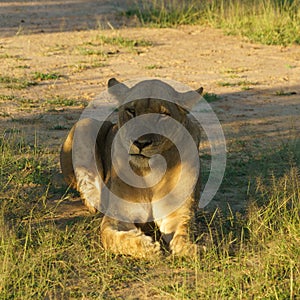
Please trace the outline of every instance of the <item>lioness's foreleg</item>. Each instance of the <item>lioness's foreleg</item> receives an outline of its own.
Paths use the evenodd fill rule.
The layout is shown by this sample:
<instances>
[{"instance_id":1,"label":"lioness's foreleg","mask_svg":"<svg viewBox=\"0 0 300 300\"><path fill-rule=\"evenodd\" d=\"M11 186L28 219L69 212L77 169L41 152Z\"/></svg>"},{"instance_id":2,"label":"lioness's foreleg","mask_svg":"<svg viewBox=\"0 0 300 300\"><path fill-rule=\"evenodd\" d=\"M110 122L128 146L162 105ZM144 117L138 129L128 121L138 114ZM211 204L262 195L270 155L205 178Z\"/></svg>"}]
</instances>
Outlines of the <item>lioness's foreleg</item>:
<instances>
[{"instance_id":1,"label":"lioness's foreleg","mask_svg":"<svg viewBox=\"0 0 300 300\"><path fill-rule=\"evenodd\" d=\"M100 208L101 200L101 190L103 185L101 178L105 178L103 163L101 156L101 148L105 147L105 138L112 127L112 123L108 121L102 122L93 119L85 118L78 121L72 128L63 144L60 157L61 169L67 183L71 186L79 191L85 204L92 213L95 213Z\"/></svg>"},{"instance_id":2,"label":"lioness's foreleg","mask_svg":"<svg viewBox=\"0 0 300 300\"><path fill-rule=\"evenodd\" d=\"M131 255L135 257L142 257L157 256L160 251L160 246L158 242L153 242L152 238L146 235L132 223L127 223L116 220L111 218L105 215L101 224L101 237L102 243L105 249L117 254Z\"/></svg>"}]
</instances>

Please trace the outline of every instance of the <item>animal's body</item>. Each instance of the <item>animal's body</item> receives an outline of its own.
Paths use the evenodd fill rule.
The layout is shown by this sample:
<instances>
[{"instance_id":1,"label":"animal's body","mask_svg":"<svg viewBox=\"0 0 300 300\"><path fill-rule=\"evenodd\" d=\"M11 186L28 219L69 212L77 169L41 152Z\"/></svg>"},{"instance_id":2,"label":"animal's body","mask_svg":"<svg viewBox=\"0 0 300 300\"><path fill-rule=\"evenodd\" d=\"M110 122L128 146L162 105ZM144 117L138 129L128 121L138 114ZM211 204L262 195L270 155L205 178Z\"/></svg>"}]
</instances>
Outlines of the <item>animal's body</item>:
<instances>
[{"instance_id":1,"label":"animal's body","mask_svg":"<svg viewBox=\"0 0 300 300\"><path fill-rule=\"evenodd\" d=\"M200 130L198 124L189 116L188 111L176 103L153 98L137 99L124 103L122 99L127 98L134 94L136 87L130 88L112 78L109 82L109 87L116 87L116 93L120 101L120 105L117 122L105 121L98 133L99 123L92 119L83 119L76 123L68 135L62 147L61 154L61 168L67 182L79 191L87 207L93 212L97 212L96 202L103 202L104 195L101 191L101 187L104 183L112 193L131 203L146 203L145 209L138 212L128 212L120 206L120 218L104 215L101 224L101 240L104 248L115 253L131 255L137 257L149 257L160 253L160 243L151 232L154 228L158 229L159 235L168 246L172 254L179 255L188 255L196 251L196 246L190 241L190 230L200 193L200 179L191 177L195 174L193 167L181 160L179 151L170 139L154 133L145 134L132 142L127 153L131 169L139 176L146 177L151 171L149 164L150 158L154 155L158 154L164 157L166 164L165 174L159 182L146 188L137 188L127 183L119 177L112 163L112 144L120 128L130 120L146 114L157 114L159 126L164 126L164 118L171 117L186 128L197 148L200 141ZM178 183L184 186L194 179L195 183L190 193L180 205L165 215L161 212L162 206L154 205L156 201L171 193L173 189ZM187 174L184 179L180 177L183 167L191 171L191 175ZM74 153L74 133L81 143ZM126 213L133 213L134 217L131 221L123 221ZM189 98L188 94L173 92L182 96L184 102L184 97ZM185 135L178 138L185 144ZM105 207L109 208L109 202L105 201ZM77 162L74 166L74 157ZM202 88L197 91L202 93ZM173 138L176 138L176 131Z\"/></svg>"}]
</instances>

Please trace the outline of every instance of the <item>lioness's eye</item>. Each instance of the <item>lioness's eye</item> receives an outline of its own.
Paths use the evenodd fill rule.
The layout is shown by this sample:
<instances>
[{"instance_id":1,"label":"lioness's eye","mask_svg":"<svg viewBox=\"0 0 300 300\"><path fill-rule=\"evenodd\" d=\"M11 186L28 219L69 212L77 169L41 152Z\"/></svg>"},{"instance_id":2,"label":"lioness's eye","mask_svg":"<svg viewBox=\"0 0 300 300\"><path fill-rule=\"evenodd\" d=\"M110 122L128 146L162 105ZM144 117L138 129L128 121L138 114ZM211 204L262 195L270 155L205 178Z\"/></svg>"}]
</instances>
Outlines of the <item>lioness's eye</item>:
<instances>
[{"instance_id":1,"label":"lioness's eye","mask_svg":"<svg viewBox=\"0 0 300 300\"><path fill-rule=\"evenodd\" d=\"M161 107L160 115L161 114L166 116L170 116L171 115L169 111L169 110L164 107Z\"/></svg>"},{"instance_id":2,"label":"lioness's eye","mask_svg":"<svg viewBox=\"0 0 300 300\"><path fill-rule=\"evenodd\" d=\"M135 115L135 109L131 108L127 108L125 109L128 114L132 117L136 116Z\"/></svg>"},{"instance_id":3,"label":"lioness's eye","mask_svg":"<svg viewBox=\"0 0 300 300\"><path fill-rule=\"evenodd\" d=\"M164 111L160 113L162 114L160 115L166 116L170 116L171 115L168 111Z\"/></svg>"}]
</instances>

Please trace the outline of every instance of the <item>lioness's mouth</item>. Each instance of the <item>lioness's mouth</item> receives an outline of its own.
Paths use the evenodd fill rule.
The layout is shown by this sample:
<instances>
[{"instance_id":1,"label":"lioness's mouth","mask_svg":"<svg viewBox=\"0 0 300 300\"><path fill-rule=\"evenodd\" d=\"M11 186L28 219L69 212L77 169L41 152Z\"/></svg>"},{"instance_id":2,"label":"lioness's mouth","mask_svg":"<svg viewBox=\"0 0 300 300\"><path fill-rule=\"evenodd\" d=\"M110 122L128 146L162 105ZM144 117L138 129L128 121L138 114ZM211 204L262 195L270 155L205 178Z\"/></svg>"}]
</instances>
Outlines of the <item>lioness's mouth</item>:
<instances>
[{"instance_id":1,"label":"lioness's mouth","mask_svg":"<svg viewBox=\"0 0 300 300\"><path fill-rule=\"evenodd\" d=\"M140 153L141 154L133 154L129 153L130 156L133 157L140 158L144 158L149 159L149 157L144 155Z\"/></svg>"}]
</instances>

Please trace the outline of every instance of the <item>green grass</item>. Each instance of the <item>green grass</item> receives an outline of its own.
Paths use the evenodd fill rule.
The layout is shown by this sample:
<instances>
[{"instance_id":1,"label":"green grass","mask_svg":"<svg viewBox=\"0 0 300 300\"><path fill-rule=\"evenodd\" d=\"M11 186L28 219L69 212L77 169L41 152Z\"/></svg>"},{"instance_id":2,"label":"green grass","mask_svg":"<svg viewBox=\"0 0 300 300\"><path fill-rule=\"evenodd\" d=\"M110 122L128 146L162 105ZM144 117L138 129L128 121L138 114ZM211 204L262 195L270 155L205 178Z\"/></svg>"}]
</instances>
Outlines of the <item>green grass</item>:
<instances>
[{"instance_id":1,"label":"green grass","mask_svg":"<svg viewBox=\"0 0 300 300\"><path fill-rule=\"evenodd\" d=\"M0 54L0 59L8 59L15 58L15 56L13 55L4 54Z\"/></svg>"},{"instance_id":2,"label":"green grass","mask_svg":"<svg viewBox=\"0 0 300 300\"><path fill-rule=\"evenodd\" d=\"M157 27L169 27L187 24L193 24L198 23L201 16L201 9L202 5L199 6L199 2L192 0L184 1L168 0L170 1L156 0L150 1L142 1L134 7L129 9L124 13L128 17L137 16L143 25L149 25Z\"/></svg>"},{"instance_id":3,"label":"green grass","mask_svg":"<svg viewBox=\"0 0 300 300\"><path fill-rule=\"evenodd\" d=\"M53 176L57 171L57 154L43 148L38 141L38 133L33 141L29 142L19 130L12 129L4 131L0 139L0 259L1 263L0 286L0 299L112 299L125 298L196 299L296 299L300 292L300 186L299 173L300 159L300 140L284 143L278 148L267 149L257 147L253 153L247 143L241 141L228 145L228 163L222 190L227 186L235 188L243 185L248 192L250 203L246 212L224 214L220 210L210 213L198 213L197 218L198 223L197 236L199 245L202 250L198 260L162 259L156 261L138 260L128 257L111 255L102 249L99 237L100 216L55 219L55 211L50 200L73 196L70 192L65 193L61 183L56 183ZM249 179L250 175L251 189L247 188Z\"/></svg>"},{"instance_id":4,"label":"green grass","mask_svg":"<svg viewBox=\"0 0 300 300\"><path fill-rule=\"evenodd\" d=\"M236 75L236 74L245 72L249 71L249 68L243 67L239 67L235 68L228 68L223 70L223 73Z\"/></svg>"},{"instance_id":5,"label":"green grass","mask_svg":"<svg viewBox=\"0 0 300 300\"><path fill-rule=\"evenodd\" d=\"M128 17L137 16L141 23L146 26L165 27L169 27L190 24L203 24L223 29L225 33L230 34L245 36L251 41L267 44L289 45L294 43L300 44L300 0L252 0L248 1L240 0L231 0L227 1L223 0L210 0L202 1L190 0L186 1L176 0L143 0L130 9L125 13Z\"/></svg>"},{"instance_id":6,"label":"green grass","mask_svg":"<svg viewBox=\"0 0 300 300\"><path fill-rule=\"evenodd\" d=\"M206 101L210 103L211 102L217 101L219 99L218 95L217 95L213 93L204 93L203 97Z\"/></svg>"},{"instance_id":7,"label":"green grass","mask_svg":"<svg viewBox=\"0 0 300 300\"><path fill-rule=\"evenodd\" d=\"M152 42L142 39L132 39L120 36L121 35L113 36L107 36L100 33L92 42L88 42L84 43L79 46L77 46L76 51L81 55L94 57L98 59L98 61L91 64L95 67L101 66L99 60L106 60L110 55L114 55L119 53L121 48L127 49L132 52L139 53L141 49L139 48L152 46ZM80 66L84 69L86 67L83 65ZM80 71L80 69L77 68L77 71Z\"/></svg>"},{"instance_id":8,"label":"green grass","mask_svg":"<svg viewBox=\"0 0 300 300\"><path fill-rule=\"evenodd\" d=\"M222 28L228 34L241 35L246 37L253 41L265 44L273 44L286 45L294 43L300 44L300 4L299 0L284 0L280 1L276 0L266 0L260 1L256 0L246 1L234 0L236 1L212 1L211 5L206 12L206 16L208 23L218 28Z\"/></svg>"},{"instance_id":9,"label":"green grass","mask_svg":"<svg viewBox=\"0 0 300 300\"><path fill-rule=\"evenodd\" d=\"M279 91L276 91L275 95L278 96L290 96L295 95L298 93L291 91L277 90Z\"/></svg>"},{"instance_id":10,"label":"green grass","mask_svg":"<svg viewBox=\"0 0 300 300\"><path fill-rule=\"evenodd\" d=\"M10 76L0 76L0 86L2 85L3 87L11 89L25 89L29 87L37 85L37 82L33 80L29 80L25 78L18 78Z\"/></svg>"},{"instance_id":11,"label":"green grass","mask_svg":"<svg viewBox=\"0 0 300 300\"><path fill-rule=\"evenodd\" d=\"M92 62L94 61L90 62L81 62L72 66L75 73L76 72L81 72L86 70L93 69L101 68L106 66L108 65L102 62L96 61Z\"/></svg>"},{"instance_id":12,"label":"green grass","mask_svg":"<svg viewBox=\"0 0 300 300\"><path fill-rule=\"evenodd\" d=\"M55 130L66 130L67 128L67 127L60 125L55 125L50 129Z\"/></svg>"},{"instance_id":13,"label":"green grass","mask_svg":"<svg viewBox=\"0 0 300 300\"><path fill-rule=\"evenodd\" d=\"M106 58L107 57L107 53L106 53L102 50L96 49L89 47L78 47L78 50L81 55L88 56L98 56L102 58Z\"/></svg>"},{"instance_id":14,"label":"green grass","mask_svg":"<svg viewBox=\"0 0 300 300\"><path fill-rule=\"evenodd\" d=\"M11 101L16 99L18 97L11 95L0 94L0 100L3 101Z\"/></svg>"},{"instance_id":15,"label":"green grass","mask_svg":"<svg viewBox=\"0 0 300 300\"><path fill-rule=\"evenodd\" d=\"M164 68L160 65L152 64L145 67L145 68L149 70L160 69Z\"/></svg>"},{"instance_id":16,"label":"green grass","mask_svg":"<svg viewBox=\"0 0 300 300\"><path fill-rule=\"evenodd\" d=\"M222 81L218 82L218 85L224 87L234 87L239 86L245 88L246 86L246 88L250 86L256 85L259 83L255 82L254 82L246 80L241 80L243 81L230 82L226 81Z\"/></svg>"},{"instance_id":17,"label":"green grass","mask_svg":"<svg viewBox=\"0 0 300 300\"><path fill-rule=\"evenodd\" d=\"M34 99L16 96L14 95L10 95L0 94L0 101L6 102L10 101L14 101L15 103L19 105L23 108L41 107L45 107L50 108L54 106L67 107L72 107L76 106L85 107L88 105L87 101L69 98L67 98L59 96L54 96L53 98L45 99Z\"/></svg>"},{"instance_id":18,"label":"green grass","mask_svg":"<svg viewBox=\"0 0 300 300\"><path fill-rule=\"evenodd\" d=\"M64 76L57 73L49 73L35 72L33 75L34 80L38 80L42 81L49 80L56 80L64 77Z\"/></svg>"},{"instance_id":19,"label":"green grass","mask_svg":"<svg viewBox=\"0 0 300 300\"><path fill-rule=\"evenodd\" d=\"M30 69L30 66L28 65L19 65L15 68L22 69Z\"/></svg>"},{"instance_id":20,"label":"green grass","mask_svg":"<svg viewBox=\"0 0 300 300\"><path fill-rule=\"evenodd\" d=\"M32 86L38 85L38 81L52 80L56 80L64 77L65 76L55 73L50 73L34 72L30 79L22 77L21 78L10 76L0 76L0 87L1 85L5 88L14 89L25 89Z\"/></svg>"},{"instance_id":21,"label":"green grass","mask_svg":"<svg viewBox=\"0 0 300 300\"><path fill-rule=\"evenodd\" d=\"M17 90L25 89L32 86L38 85L38 81L53 80L57 80L63 78L64 76L57 73L50 73L34 72L30 77L30 78L23 77L5 76L0 76L0 88L2 85L2 87L10 89L19 89ZM21 66L22 68L25 66Z\"/></svg>"},{"instance_id":22,"label":"green grass","mask_svg":"<svg viewBox=\"0 0 300 300\"><path fill-rule=\"evenodd\" d=\"M132 49L138 47L147 47L152 46L152 42L146 40L140 39L132 39L121 37L123 36L110 37L102 35L98 35L98 40L105 44L123 47Z\"/></svg>"},{"instance_id":23,"label":"green grass","mask_svg":"<svg viewBox=\"0 0 300 300\"><path fill-rule=\"evenodd\" d=\"M75 99L65 98L57 96L58 97L56 97L52 99L47 99L46 102L47 104L52 105L60 106L64 107L75 106L80 106L85 107L87 106L87 102L85 101L77 100Z\"/></svg>"},{"instance_id":24,"label":"green grass","mask_svg":"<svg viewBox=\"0 0 300 300\"><path fill-rule=\"evenodd\" d=\"M11 115L9 113L5 112L0 112L0 116L3 117L8 117Z\"/></svg>"}]
</instances>

